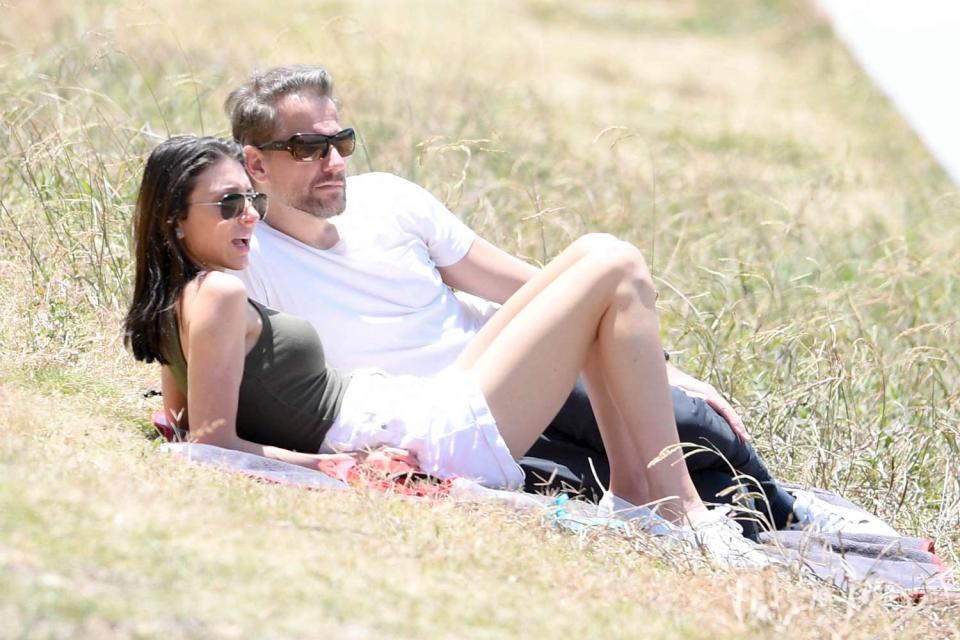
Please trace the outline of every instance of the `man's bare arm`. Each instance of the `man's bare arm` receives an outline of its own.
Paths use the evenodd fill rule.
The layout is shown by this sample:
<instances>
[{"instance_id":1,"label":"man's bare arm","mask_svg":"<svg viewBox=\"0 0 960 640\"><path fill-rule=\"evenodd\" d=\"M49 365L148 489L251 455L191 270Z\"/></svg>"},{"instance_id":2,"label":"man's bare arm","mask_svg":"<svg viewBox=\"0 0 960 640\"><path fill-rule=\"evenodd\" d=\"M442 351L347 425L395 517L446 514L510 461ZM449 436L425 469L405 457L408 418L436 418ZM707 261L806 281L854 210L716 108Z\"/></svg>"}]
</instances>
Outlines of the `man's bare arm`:
<instances>
[{"instance_id":1,"label":"man's bare arm","mask_svg":"<svg viewBox=\"0 0 960 640\"><path fill-rule=\"evenodd\" d=\"M438 268L444 283L454 288L490 301L502 304L525 283L537 273L539 269L513 256L481 238L477 236L466 255L459 261L450 266Z\"/></svg>"}]
</instances>

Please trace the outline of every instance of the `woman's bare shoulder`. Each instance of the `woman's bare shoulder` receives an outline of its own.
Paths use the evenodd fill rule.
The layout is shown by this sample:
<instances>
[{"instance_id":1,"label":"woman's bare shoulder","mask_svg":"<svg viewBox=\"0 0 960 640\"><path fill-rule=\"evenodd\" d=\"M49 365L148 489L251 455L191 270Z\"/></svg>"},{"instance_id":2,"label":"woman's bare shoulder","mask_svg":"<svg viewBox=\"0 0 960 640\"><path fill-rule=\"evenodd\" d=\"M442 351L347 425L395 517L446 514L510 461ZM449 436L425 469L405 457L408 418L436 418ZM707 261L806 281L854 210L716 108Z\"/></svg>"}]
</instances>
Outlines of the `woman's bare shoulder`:
<instances>
[{"instance_id":1,"label":"woman's bare shoulder","mask_svg":"<svg viewBox=\"0 0 960 640\"><path fill-rule=\"evenodd\" d=\"M213 304L222 303L228 303L237 299L246 299L246 291L244 285L236 276L218 271L202 272L184 288L184 295Z\"/></svg>"},{"instance_id":2,"label":"woman's bare shoulder","mask_svg":"<svg viewBox=\"0 0 960 640\"><path fill-rule=\"evenodd\" d=\"M210 315L227 314L222 320L227 320L230 314L243 310L246 304L247 296L243 283L235 276L217 271L201 273L189 283L184 288L181 300L181 312L185 320L189 320L199 314L206 316Z\"/></svg>"}]
</instances>

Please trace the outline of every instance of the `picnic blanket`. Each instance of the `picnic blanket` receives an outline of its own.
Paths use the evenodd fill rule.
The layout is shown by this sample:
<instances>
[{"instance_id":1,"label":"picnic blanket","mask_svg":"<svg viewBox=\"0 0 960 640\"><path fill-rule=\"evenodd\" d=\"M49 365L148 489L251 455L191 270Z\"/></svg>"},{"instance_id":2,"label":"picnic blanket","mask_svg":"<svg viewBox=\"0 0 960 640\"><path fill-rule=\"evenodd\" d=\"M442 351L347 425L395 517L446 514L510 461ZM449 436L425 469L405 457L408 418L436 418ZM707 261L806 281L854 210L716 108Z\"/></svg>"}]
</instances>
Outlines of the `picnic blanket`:
<instances>
[{"instance_id":1,"label":"picnic blanket","mask_svg":"<svg viewBox=\"0 0 960 640\"><path fill-rule=\"evenodd\" d=\"M319 471L238 451L197 443L177 442L173 431L155 416L155 423L168 440L160 449L181 456L187 460L270 482L311 489L344 490L358 486L419 498L434 497L470 502L498 503L514 509L539 513L551 524L580 535L602 529L634 535L628 524L614 518L596 517L596 505L564 495L547 495L490 489L463 478L440 481L427 476L414 467L389 455L367 454L345 454ZM863 586L891 589L914 601L928 594L943 597L960 597L960 589L951 583L944 563L936 554L933 541L927 538L848 534L837 536L798 531L772 531L761 534L761 548L780 563L795 567L844 591ZM822 499L854 509L858 506L829 491L811 489Z\"/></svg>"}]
</instances>

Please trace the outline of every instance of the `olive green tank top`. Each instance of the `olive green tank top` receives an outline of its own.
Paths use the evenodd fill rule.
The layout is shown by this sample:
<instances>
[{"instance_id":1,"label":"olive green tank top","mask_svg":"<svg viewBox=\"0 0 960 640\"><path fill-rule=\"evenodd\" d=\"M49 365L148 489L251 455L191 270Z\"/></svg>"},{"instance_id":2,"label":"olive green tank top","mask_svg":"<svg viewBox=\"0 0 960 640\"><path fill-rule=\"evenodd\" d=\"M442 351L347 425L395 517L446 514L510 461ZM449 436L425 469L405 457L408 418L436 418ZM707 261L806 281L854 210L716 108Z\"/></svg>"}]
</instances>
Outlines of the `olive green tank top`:
<instances>
[{"instance_id":1,"label":"olive green tank top","mask_svg":"<svg viewBox=\"0 0 960 640\"><path fill-rule=\"evenodd\" d=\"M337 417L350 377L326 366L322 344L316 330L304 319L267 308L252 300L248 300L261 316L263 328L260 337L245 359L239 394L236 428L238 437L254 442L304 452L317 452L327 432ZM183 355L175 312L165 313L165 328L161 351L182 393L187 394L187 364Z\"/></svg>"}]
</instances>

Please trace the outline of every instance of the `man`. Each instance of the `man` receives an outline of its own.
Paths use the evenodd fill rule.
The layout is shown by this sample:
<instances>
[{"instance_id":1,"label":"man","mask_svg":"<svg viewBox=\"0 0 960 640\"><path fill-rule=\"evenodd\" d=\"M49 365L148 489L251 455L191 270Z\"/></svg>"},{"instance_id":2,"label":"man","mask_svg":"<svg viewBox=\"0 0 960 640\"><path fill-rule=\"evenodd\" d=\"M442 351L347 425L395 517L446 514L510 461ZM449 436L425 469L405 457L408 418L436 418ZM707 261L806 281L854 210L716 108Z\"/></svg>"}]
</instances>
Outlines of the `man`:
<instances>
[{"instance_id":1,"label":"man","mask_svg":"<svg viewBox=\"0 0 960 640\"><path fill-rule=\"evenodd\" d=\"M471 303L450 288L496 303L502 303L536 272L535 268L478 237L424 189L391 174L371 173L346 178L346 158L354 151L355 134L341 125L329 75L319 67L295 64L256 74L229 95L225 105L235 139L243 144L247 168L255 188L270 197L270 212L255 234L248 269L240 274L251 297L267 305L307 318L318 328L330 365L347 370L374 366L393 373L432 374L450 366L496 307ZM778 529L794 517L794 497L776 484L750 445L742 422L728 402L711 386L690 377L667 363L681 441L713 445L741 472L759 479ZM560 479L577 488L596 489L588 460L592 460L603 483L609 472L595 420L583 389L577 388L544 436L521 462L527 470L528 486ZM705 499L715 501L718 490L730 484L729 466L714 454L697 454L688 458L691 475Z\"/></svg>"}]
</instances>

